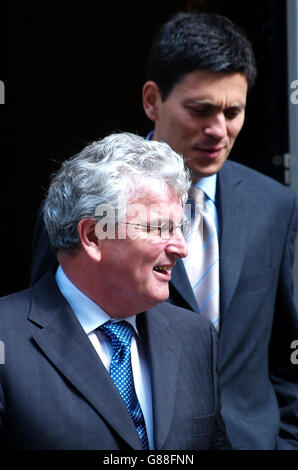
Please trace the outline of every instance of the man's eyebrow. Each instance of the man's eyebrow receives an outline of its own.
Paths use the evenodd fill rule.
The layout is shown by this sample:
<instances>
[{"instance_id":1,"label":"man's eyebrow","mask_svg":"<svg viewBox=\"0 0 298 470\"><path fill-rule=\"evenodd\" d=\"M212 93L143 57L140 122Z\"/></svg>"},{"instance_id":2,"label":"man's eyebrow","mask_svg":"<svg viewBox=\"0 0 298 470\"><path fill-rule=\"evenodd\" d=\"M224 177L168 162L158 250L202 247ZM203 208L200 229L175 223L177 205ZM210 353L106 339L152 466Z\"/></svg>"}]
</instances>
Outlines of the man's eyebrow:
<instances>
[{"instance_id":1,"label":"man's eyebrow","mask_svg":"<svg viewBox=\"0 0 298 470\"><path fill-rule=\"evenodd\" d=\"M227 108L225 109L237 109L241 110L245 108L246 107L246 103L239 103L241 104L237 104L230 106Z\"/></svg>"},{"instance_id":2,"label":"man's eyebrow","mask_svg":"<svg viewBox=\"0 0 298 470\"><path fill-rule=\"evenodd\" d=\"M221 106L218 105L208 99L202 99L190 98L185 101L185 105L202 105L209 106L209 107L221 109ZM236 103L224 109L234 109L236 108L240 110L244 109L246 107L246 103Z\"/></svg>"}]
</instances>

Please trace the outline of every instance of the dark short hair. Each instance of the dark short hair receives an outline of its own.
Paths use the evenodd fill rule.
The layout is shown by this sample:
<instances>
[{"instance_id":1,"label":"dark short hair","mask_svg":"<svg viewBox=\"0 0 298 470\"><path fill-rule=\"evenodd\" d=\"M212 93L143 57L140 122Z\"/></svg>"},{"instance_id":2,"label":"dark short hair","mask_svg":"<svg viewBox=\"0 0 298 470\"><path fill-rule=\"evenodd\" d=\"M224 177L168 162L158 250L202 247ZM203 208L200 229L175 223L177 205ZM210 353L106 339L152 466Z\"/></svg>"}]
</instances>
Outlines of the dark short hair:
<instances>
[{"instance_id":1,"label":"dark short hair","mask_svg":"<svg viewBox=\"0 0 298 470\"><path fill-rule=\"evenodd\" d=\"M155 81L159 87L163 102L168 97L173 87L187 74L197 70L205 70L214 72L241 73L246 77L249 90L253 85L257 73L254 55L251 44L241 29L225 16L203 13L189 12L191 13L179 13L173 16L168 22L164 24L154 38L149 52L147 74L147 80Z\"/></svg>"}]
</instances>

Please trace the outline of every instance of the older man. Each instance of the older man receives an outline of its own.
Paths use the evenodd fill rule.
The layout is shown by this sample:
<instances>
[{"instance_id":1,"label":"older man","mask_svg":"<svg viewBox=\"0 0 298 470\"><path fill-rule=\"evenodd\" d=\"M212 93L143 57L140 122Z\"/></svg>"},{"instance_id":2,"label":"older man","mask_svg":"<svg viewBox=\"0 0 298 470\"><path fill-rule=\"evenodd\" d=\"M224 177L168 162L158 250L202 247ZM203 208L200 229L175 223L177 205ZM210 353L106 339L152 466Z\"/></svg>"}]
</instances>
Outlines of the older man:
<instances>
[{"instance_id":1,"label":"older man","mask_svg":"<svg viewBox=\"0 0 298 470\"><path fill-rule=\"evenodd\" d=\"M51 244L57 254L59 268L50 271L32 288L0 300L0 329L5 348L5 363L0 370L0 414L1 448L10 449L218 449L230 447L221 418L216 372L216 334L211 324L196 314L164 302L168 297L172 269L177 259L186 256L187 250L181 227L183 220L183 204L189 187L189 179L181 158L166 144L151 142L130 134L115 134L89 146L75 157L65 162L51 184L44 208L44 218Z\"/></svg>"}]
</instances>

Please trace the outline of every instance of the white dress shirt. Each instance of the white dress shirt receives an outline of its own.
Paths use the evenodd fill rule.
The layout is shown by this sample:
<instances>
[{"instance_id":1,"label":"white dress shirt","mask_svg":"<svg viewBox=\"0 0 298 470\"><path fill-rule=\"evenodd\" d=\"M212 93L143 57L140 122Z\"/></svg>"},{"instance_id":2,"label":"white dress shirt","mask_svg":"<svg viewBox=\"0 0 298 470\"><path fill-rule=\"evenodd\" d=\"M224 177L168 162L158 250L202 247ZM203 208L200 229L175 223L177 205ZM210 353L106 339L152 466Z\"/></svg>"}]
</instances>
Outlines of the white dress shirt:
<instances>
[{"instance_id":1,"label":"white dress shirt","mask_svg":"<svg viewBox=\"0 0 298 470\"><path fill-rule=\"evenodd\" d=\"M117 321L109 316L100 306L95 303L77 288L69 279L65 274L60 265L56 273L56 282L63 296L69 304L96 351L99 357L106 368L109 372L113 351L109 340L98 328L104 323L110 320ZM130 323L133 327L135 333L132 337L131 350L131 359L135 388L140 405L142 409L145 421L150 449L154 449L153 432L153 423L152 400L150 373L136 325L136 315L130 317L121 319Z\"/></svg>"}]
</instances>

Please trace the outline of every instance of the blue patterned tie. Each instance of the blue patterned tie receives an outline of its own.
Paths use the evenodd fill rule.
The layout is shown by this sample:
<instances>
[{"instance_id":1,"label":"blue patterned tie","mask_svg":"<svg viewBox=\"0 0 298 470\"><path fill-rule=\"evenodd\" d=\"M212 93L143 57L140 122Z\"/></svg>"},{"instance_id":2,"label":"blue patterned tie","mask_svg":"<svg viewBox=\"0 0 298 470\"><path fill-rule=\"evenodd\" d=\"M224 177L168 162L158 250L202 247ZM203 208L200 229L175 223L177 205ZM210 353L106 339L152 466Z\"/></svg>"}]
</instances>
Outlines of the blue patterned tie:
<instances>
[{"instance_id":1,"label":"blue patterned tie","mask_svg":"<svg viewBox=\"0 0 298 470\"><path fill-rule=\"evenodd\" d=\"M144 417L135 391L131 361L131 356L130 351L132 335L132 327L127 321L113 322L109 321L100 326L100 330L109 338L113 349L113 355L110 367L110 376L118 389L122 398L135 425L142 443L143 449L149 449L149 446Z\"/></svg>"}]
</instances>

